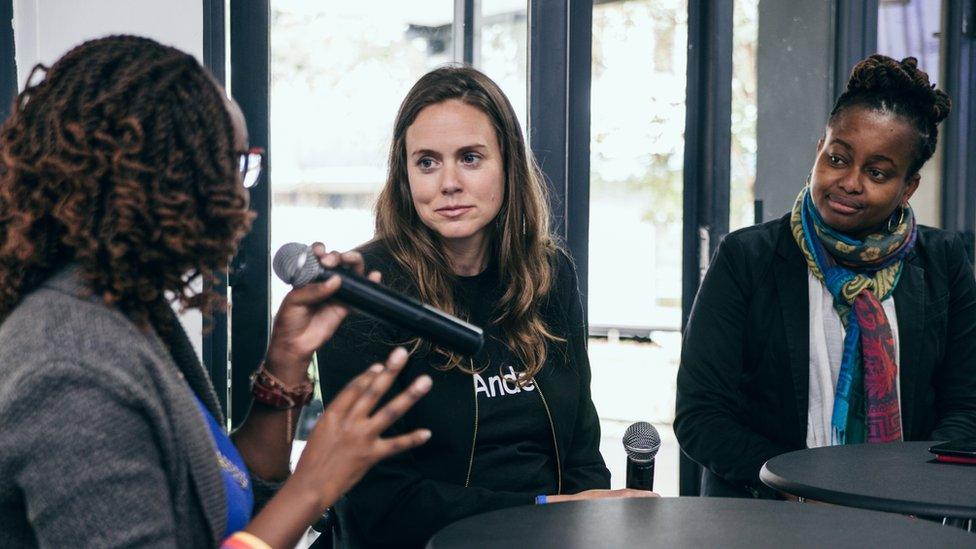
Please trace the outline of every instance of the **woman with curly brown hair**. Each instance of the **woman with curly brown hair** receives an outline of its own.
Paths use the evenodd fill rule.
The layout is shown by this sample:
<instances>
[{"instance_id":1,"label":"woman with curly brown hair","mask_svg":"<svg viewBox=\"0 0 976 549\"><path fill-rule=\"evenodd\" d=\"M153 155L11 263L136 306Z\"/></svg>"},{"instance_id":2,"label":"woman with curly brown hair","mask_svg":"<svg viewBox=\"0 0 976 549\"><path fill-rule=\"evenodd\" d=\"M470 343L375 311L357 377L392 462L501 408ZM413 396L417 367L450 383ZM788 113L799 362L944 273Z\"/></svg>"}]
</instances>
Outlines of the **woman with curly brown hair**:
<instances>
[{"instance_id":1,"label":"woman with curly brown hair","mask_svg":"<svg viewBox=\"0 0 976 549\"><path fill-rule=\"evenodd\" d=\"M675 431L684 452L703 466L702 494L774 497L758 480L761 465L772 457L796 449L863 442L876 443L903 440L942 440L976 437L976 280L962 240L958 234L917 225L909 201L920 183L919 170L936 150L938 125L949 113L950 98L932 85L913 57L900 61L876 54L855 65L844 93L837 99L818 147L814 166L791 211L781 219L731 233L722 243L702 283L686 328L678 377Z\"/></svg>"},{"instance_id":2,"label":"woman with curly brown hair","mask_svg":"<svg viewBox=\"0 0 976 549\"><path fill-rule=\"evenodd\" d=\"M349 544L418 546L439 528L459 518L503 507L576 499L646 495L650 492L608 490L610 477L599 450L600 424L590 393L590 370L586 349L586 331L574 267L550 231L550 216L545 187L509 101L491 79L471 67L445 67L426 74L409 91L395 120L387 181L377 203L376 239L361 249L367 264L384 272L385 283L485 328L485 346L470 360L416 342L402 380L429 374L436 380L430 396L394 426L394 434L425 424L434 432L430 444L390 460L371 471L338 508ZM330 397L363 365L409 337L359 316L352 318L319 353L325 399Z\"/></svg>"},{"instance_id":3,"label":"woman with curly brown hair","mask_svg":"<svg viewBox=\"0 0 976 549\"><path fill-rule=\"evenodd\" d=\"M252 379L255 402L242 426L228 438L214 392L170 304L209 312L224 305L216 293L193 289L225 268L250 223L244 179L253 180L258 151L248 153L246 131L239 109L191 56L141 37L117 36L87 42L70 51L16 98L13 113L0 130L0 447L0 546L170 546L288 547L377 460L425 441L430 433L421 429L387 440L378 435L428 390L430 378L421 378L374 415L370 413L406 360L402 348L354 379L330 405L312 435L294 474L289 477L288 460L297 412L312 393L306 367L315 349L331 336L348 311L325 300L340 286L338 278L290 292L278 312L266 358ZM327 254L320 243L315 248L322 264L364 270L359 254Z\"/></svg>"}]
</instances>

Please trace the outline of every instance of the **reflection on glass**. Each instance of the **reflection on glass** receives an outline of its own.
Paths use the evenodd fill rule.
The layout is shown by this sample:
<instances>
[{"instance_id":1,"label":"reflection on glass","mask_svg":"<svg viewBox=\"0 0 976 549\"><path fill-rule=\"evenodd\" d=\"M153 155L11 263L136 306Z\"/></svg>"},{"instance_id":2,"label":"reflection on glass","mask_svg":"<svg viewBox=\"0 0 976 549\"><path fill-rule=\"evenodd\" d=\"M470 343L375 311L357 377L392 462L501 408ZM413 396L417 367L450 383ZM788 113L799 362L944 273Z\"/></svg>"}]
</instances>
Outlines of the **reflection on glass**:
<instances>
[{"instance_id":1,"label":"reflection on glass","mask_svg":"<svg viewBox=\"0 0 976 549\"><path fill-rule=\"evenodd\" d=\"M590 224L588 304L591 333L604 333L608 337L591 340L589 349L593 373L592 391L603 429L603 454L611 470L613 487L625 485L625 458L620 437L631 422L642 420L655 423L662 437L655 482L656 491L670 496L678 493L678 451L673 432L675 381L680 347L682 191L687 47L687 3L683 0L634 0L595 4L593 11L593 56L592 60ZM643 342L625 339L636 334L644 336Z\"/></svg>"},{"instance_id":2,"label":"reflection on glass","mask_svg":"<svg viewBox=\"0 0 976 549\"><path fill-rule=\"evenodd\" d=\"M275 0L271 5L271 103L272 197L271 230L272 252L285 242L322 240L330 248L346 250L368 241L373 235L373 202L385 180L388 149L394 116L403 97L418 78L432 68L452 60L453 0L326 2L310 0ZM272 310L276 310L287 288L275 278L272 282Z\"/></svg>"},{"instance_id":3,"label":"reflection on glass","mask_svg":"<svg viewBox=\"0 0 976 549\"><path fill-rule=\"evenodd\" d=\"M496 82L511 102L524 132L526 128L527 70L528 53L527 48L527 0L484 0L480 3L482 12L476 20L479 26L480 42L480 50L475 58L476 66Z\"/></svg>"},{"instance_id":4,"label":"reflection on glass","mask_svg":"<svg viewBox=\"0 0 976 549\"><path fill-rule=\"evenodd\" d=\"M729 223L730 232L753 224L755 220L754 195L754 186L756 174L757 144L756 128L757 116L757 57L759 0L735 0L733 11L733 56L731 122L730 218Z\"/></svg>"},{"instance_id":5,"label":"reflection on glass","mask_svg":"<svg viewBox=\"0 0 976 549\"><path fill-rule=\"evenodd\" d=\"M917 58L920 69L928 73L931 82L938 85L940 81L940 35L943 4L941 0L883 0L879 2L878 23L878 52L900 60L909 56ZM921 168L920 175L923 183L912 197L911 203L919 223L936 226L941 223L941 195L942 154L940 145L931 161Z\"/></svg>"},{"instance_id":6,"label":"reflection on glass","mask_svg":"<svg viewBox=\"0 0 976 549\"><path fill-rule=\"evenodd\" d=\"M880 0L878 10L878 52L899 59L911 56L918 59L920 69L927 72L932 83L938 83L940 74L940 33L942 13L942 0Z\"/></svg>"}]
</instances>

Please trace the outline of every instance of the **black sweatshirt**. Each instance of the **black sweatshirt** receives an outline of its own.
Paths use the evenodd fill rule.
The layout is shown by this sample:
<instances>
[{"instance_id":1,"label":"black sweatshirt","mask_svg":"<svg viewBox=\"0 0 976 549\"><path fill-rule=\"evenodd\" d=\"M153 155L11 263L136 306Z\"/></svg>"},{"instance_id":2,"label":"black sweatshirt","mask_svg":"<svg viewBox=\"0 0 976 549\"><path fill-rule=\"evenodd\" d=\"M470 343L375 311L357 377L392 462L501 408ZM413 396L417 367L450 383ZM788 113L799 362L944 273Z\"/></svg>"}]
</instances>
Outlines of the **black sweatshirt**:
<instances>
[{"instance_id":1,"label":"black sweatshirt","mask_svg":"<svg viewBox=\"0 0 976 549\"><path fill-rule=\"evenodd\" d=\"M386 398L396 394L422 373L433 377L433 389L385 435L389 436L427 427L433 436L425 445L377 464L349 493L338 506L342 541L353 546L422 546L437 530L461 518L499 508L532 504L537 494L573 493L596 488L609 488L609 474L599 450L600 426L590 395L590 370L586 350L586 335L575 272L568 256L558 253L553 287L542 303L542 317L551 331L567 341L549 344L546 363L532 384L517 385L512 378L524 369L502 343L498 329L489 322L501 292L500 282L506 275L492 265L476 277L459 277L455 298L465 317L485 329L486 345L474 359L478 377L458 370L442 371L443 357L421 351L413 355ZM410 337L360 314L352 314L318 354L324 400L328 403L345 384L371 364L384 360L396 342L404 342ZM380 242L362 247L368 270L381 270L386 285L416 297L416 288Z\"/></svg>"}]
</instances>

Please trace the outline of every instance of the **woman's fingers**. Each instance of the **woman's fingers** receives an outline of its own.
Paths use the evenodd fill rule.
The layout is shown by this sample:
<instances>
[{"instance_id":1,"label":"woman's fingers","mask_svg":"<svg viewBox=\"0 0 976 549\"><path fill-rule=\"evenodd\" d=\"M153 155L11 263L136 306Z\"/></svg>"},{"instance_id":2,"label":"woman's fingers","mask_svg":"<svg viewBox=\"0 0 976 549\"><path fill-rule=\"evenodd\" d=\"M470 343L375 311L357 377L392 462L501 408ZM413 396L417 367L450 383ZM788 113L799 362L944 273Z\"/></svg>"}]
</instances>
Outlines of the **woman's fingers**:
<instances>
[{"instance_id":1,"label":"woman's fingers","mask_svg":"<svg viewBox=\"0 0 976 549\"><path fill-rule=\"evenodd\" d=\"M348 411L360 398L363 394L369 388L373 381L384 369L381 364L375 364L356 377L345 386L333 400L325 410L325 414L330 414L340 417L344 417Z\"/></svg>"},{"instance_id":2,"label":"woman's fingers","mask_svg":"<svg viewBox=\"0 0 976 549\"><path fill-rule=\"evenodd\" d=\"M359 252L351 251L342 253L335 251L325 253L324 247L313 249L321 265L328 269L333 269L342 267L361 276L365 275L365 263L363 257Z\"/></svg>"},{"instance_id":3,"label":"woman's fingers","mask_svg":"<svg viewBox=\"0 0 976 549\"><path fill-rule=\"evenodd\" d=\"M365 273L365 264L363 256L358 252L354 251L351 251L340 254L340 260L343 266L354 271L362 277Z\"/></svg>"},{"instance_id":4,"label":"woman's fingers","mask_svg":"<svg viewBox=\"0 0 976 549\"><path fill-rule=\"evenodd\" d=\"M311 246L313 253L321 259L327 252L327 250L322 242L316 241Z\"/></svg>"},{"instance_id":5,"label":"woman's fingers","mask_svg":"<svg viewBox=\"0 0 976 549\"><path fill-rule=\"evenodd\" d=\"M328 252L322 242L316 242L312 244L312 250L322 266L329 269L333 269L341 266L361 276L365 276L365 261L361 253L356 251L339 252L335 251Z\"/></svg>"},{"instance_id":6,"label":"woman's fingers","mask_svg":"<svg viewBox=\"0 0 976 549\"><path fill-rule=\"evenodd\" d=\"M341 285L341 278L337 276L333 276L323 282L317 283L311 283L301 287L291 290L286 298L287 304L291 305L312 306L324 304L324 302L334 295Z\"/></svg>"},{"instance_id":7,"label":"woman's fingers","mask_svg":"<svg viewBox=\"0 0 976 549\"><path fill-rule=\"evenodd\" d=\"M390 438L377 440L377 448L378 460L384 459L390 456L421 445L427 442L431 436L431 432L427 429L418 429L410 433Z\"/></svg>"},{"instance_id":8,"label":"woman's fingers","mask_svg":"<svg viewBox=\"0 0 976 549\"><path fill-rule=\"evenodd\" d=\"M432 385L432 379L426 375L421 375L413 381L409 387L372 415L368 421L370 432L378 434L383 432L402 416L421 398L428 393Z\"/></svg>"},{"instance_id":9,"label":"woman's fingers","mask_svg":"<svg viewBox=\"0 0 976 549\"><path fill-rule=\"evenodd\" d=\"M394 379L406 363L409 354L404 348L398 347L391 352L387 360L385 369L374 378L369 386L352 407L348 413L353 417L368 417L380 399L388 390L393 383Z\"/></svg>"}]
</instances>

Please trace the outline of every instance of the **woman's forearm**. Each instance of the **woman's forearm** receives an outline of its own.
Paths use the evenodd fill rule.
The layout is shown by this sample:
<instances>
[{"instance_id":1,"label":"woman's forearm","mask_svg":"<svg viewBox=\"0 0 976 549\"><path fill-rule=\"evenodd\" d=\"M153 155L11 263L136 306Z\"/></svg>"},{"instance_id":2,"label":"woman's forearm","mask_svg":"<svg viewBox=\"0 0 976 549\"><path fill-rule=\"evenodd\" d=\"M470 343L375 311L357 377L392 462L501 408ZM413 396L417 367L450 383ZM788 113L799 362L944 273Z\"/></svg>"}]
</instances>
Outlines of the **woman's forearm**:
<instances>
[{"instance_id":1,"label":"woman's forearm","mask_svg":"<svg viewBox=\"0 0 976 549\"><path fill-rule=\"evenodd\" d=\"M254 401L242 425L231 435L232 439L250 471L254 476L270 482L282 481L287 478L290 472L290 458L295 430L302 408L298 407L291 410L278 410Z\"/></svg>"},{"instance_id":2,"label":"woman's forearm","mask_svg":"<svg viewBox=\"0 0 976 549\"><path fill-rule=\"evenodd\" d=\"M404 390L374 413L378 401L392 385L395 377L406 363L407 353L404 349L396 349L384 364L376 364L350 382L329 405L309 436L305 452L296 467L295 472L248 526L246 530L273 546L289 547L294 546L304 529L360 479L373 464L389 456L422 444L430 438L430 432L422 429L389 438L381 438L380 434L387 429L430 389L431 381L428 376L419 376ZM256 405L251 411L245 425L236 433L239 450L251 456L252 473L264 479L277 480L288 476L287 455L290 451L290 444L279 429L288 424L281 419L285 412L265 410Z\"/></svg>"},{"instance_id":3,"label":"woman's forearm","mask_svg":"<svg viewBox=\"0 0 976 549\"><path fill-rule=\"evenodd\" d=\"M258 537L273 548L296 546L309 525L315 522L323 512L335 502L341 494L337 487L310 487L298 477L292 477L246 527L246 531Z\"/></svg>"},{"instance_id":4,"label":"woman's forearm","mask_svg":"<svg viewBox=\"0 0 976 549\"><path fill-rule=\"evenodd\" d=\"M232 434L232 439L252 474L257 477L267 481L281 481L288 477L290 470L290 458L296 426L303 407L299 406L288 410L281 410L252 400L252 404L241 426ZM311 357L303 355L291 355L284 346L271 344L267 357L263 364L264 368L287 386L294 386L308 382L308 367Z\"/></svg>"}]
</instances>

